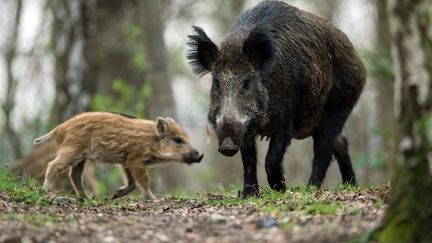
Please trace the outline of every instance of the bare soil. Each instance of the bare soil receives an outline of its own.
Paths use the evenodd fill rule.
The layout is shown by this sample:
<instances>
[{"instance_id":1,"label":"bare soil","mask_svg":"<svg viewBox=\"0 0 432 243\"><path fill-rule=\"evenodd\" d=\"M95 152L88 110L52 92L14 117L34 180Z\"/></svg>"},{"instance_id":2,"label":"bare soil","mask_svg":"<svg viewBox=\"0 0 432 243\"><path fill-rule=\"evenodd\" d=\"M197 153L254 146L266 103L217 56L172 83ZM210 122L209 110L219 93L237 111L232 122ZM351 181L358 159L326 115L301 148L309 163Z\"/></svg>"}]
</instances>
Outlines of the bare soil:
<instances>
[{"instance_id":1,"label":"bare soil","mask_svg":"<svg viewBox=\"0 0 432 243\"><path fill-rule=\"evenodd\" d=\"M64 197L50 198L50 205L31 205L11 201L6 192L0 192L0 242L189 242L346 242L355 239L378 226L386 209L386 203L388 199L388 187L377 189L361 189L354 191L315 191L312 196L322 202L338 205L335 211L322 210L317 206L315 211L294 202L302 200L303 193L287 190L286 196L272 202L270 206L264 201L256 200L246 200L238 205L230 205L229 200L236 200L231 197L213 194L201 196L194 199L162 198L155 201L142 201L125 199L114 205L97 205L85 206L76 199Z\"/></svg>"}]
</instances>

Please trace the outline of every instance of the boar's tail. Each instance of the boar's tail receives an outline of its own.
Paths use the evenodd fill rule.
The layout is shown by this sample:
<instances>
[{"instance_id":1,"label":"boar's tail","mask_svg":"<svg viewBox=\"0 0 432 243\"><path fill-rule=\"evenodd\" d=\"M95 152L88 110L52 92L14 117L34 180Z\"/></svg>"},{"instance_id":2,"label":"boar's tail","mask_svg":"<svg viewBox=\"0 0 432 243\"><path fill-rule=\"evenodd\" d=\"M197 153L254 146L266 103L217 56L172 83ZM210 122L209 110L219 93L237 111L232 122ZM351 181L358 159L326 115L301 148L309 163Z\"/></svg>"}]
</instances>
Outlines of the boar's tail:
<instances>
[{"instance_id":1,"label":"boar's tail","mask_svg":"<svg viewBox=\"0 0 432 243\"><path fill-rule=\"evenodd\" d=\"M33 144L38 144L52 137L53 136L56 129L51 130L49 133L48 133L40 137L33 140Z\"/></svg>"}]
</instances>

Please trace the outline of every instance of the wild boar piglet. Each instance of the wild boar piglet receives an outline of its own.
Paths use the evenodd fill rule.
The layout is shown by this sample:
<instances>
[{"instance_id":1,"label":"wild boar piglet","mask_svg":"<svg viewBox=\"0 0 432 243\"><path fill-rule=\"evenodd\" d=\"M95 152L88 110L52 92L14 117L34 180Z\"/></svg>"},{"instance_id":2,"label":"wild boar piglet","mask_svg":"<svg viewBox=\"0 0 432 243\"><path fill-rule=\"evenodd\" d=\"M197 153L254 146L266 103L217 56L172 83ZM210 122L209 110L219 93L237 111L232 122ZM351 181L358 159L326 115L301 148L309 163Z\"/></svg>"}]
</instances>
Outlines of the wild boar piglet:
<instances>
[{"instance_id":1,"label":"wild boar piglet","mask_svg":"<svg viewBox=\"0 0 432 243\"><path fill-rule=\"evenodd\" d=\"M156 199L150 190L147 166L171 162L188 163L186 164L199 163L204 156L191 146L188 136L179 124L171 118L159 118L155 121L139 119L120 114L104 112L90 112L80 114L62 123L45 135L34 140L35 145L54 136L58 148L56 158L49 163L45 176L43 188L48 191L55 192L59 190L58 182L62 171L69 169L70 179L76 193L82 197L86 197L86 193L82 183L82 174L86 161L101 162L113 164L121 164L128 183L115 191L111 198L113 199L127 195L136 188L136 182L141 188L145 199Z\"/></svg>"}]
</instances>

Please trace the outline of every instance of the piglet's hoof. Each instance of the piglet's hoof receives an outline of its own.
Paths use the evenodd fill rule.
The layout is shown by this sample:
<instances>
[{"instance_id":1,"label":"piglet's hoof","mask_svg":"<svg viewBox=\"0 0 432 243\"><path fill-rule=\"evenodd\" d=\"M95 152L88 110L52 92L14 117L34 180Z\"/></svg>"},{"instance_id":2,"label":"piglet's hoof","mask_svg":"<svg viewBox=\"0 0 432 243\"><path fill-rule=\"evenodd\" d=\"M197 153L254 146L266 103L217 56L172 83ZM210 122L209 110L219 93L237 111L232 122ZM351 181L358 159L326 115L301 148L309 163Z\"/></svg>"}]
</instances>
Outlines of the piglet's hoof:
<instances>
[{"instance_id":1,"label":"piglet's hoof","mask_svg":"<svg viewBox=\"0 0 432 243\"><path fill-rule=\"evenodd\" d=\"M144 195L143 197L144 201L154 201L158 199L152 194L148 195Z\"/></svg>"}]
</instances>

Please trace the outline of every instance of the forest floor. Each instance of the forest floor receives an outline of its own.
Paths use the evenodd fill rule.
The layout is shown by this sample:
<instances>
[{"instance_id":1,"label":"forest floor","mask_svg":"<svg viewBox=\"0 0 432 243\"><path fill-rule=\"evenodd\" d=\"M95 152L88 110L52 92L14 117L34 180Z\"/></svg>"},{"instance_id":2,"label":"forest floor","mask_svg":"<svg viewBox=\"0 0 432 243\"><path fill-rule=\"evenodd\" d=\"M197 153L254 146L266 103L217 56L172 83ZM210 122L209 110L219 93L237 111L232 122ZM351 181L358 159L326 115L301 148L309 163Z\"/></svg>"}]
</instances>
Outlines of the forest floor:
<instances>
[{"instance_id":1,"label":"forest floor","mask_svg":"<svg viewBox=\"0 0 432 243\"><path fill-rule=\"evenodd\" d=\"M27 181L17 181L0 173L0 242L214 242L364 242L369 232L379 225L387 206L389 191L388 186L355 188L340 186L331 190L318 190L305 187L290 188L286 193L276 193L264 189L260 197L243 200L239 199L234 191L229 191L213 194L202 194L174 197L166 197L153 201L143 201L136 199L109 200L105 198L87 199L80 199L69 196L51 196L44 193L35 183Z\"/></svg>"}]
</instances>

